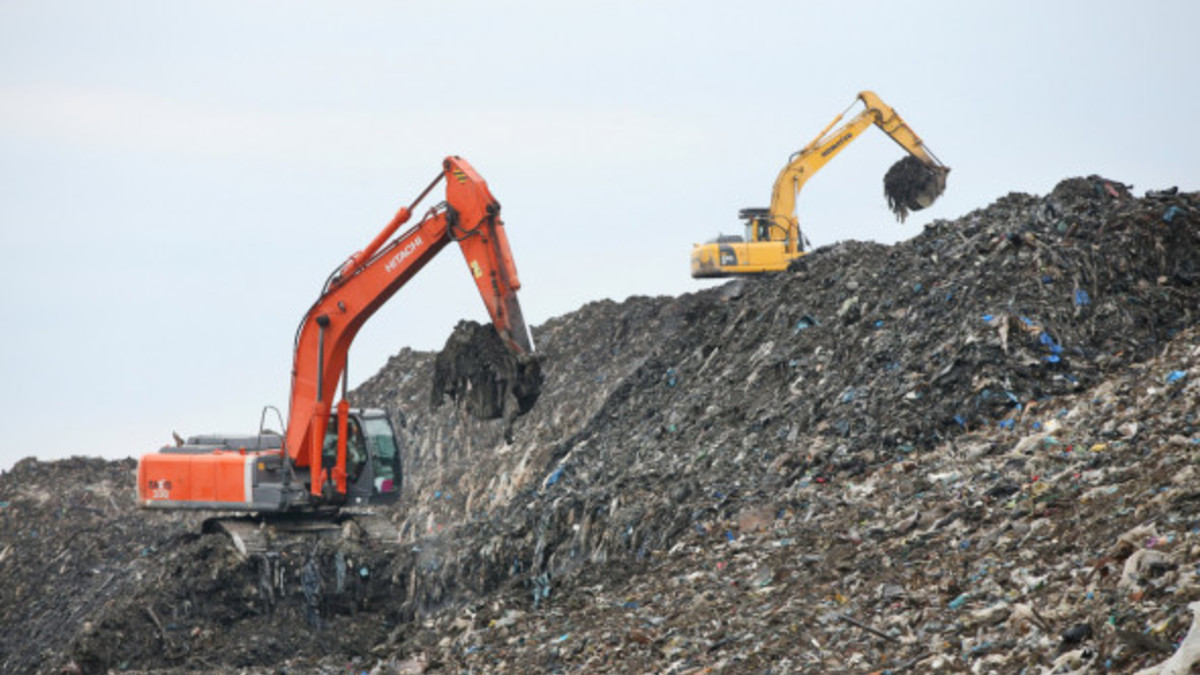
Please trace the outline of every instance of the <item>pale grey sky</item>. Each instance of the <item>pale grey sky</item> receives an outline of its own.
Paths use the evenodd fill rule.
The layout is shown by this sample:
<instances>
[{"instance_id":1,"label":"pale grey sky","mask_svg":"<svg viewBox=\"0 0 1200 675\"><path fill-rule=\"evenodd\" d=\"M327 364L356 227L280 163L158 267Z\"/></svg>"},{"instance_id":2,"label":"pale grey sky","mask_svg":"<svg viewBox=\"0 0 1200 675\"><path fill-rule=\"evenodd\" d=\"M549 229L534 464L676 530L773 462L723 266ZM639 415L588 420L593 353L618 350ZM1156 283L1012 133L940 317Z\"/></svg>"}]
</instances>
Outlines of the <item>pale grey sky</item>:
<instances>
[{"instance_id":1,"label":"pale grey sky","mask_svg":"<svg viewBox=\"0 0 1200 675\"><path fill-rule=\"evenodd\" d=\"M436 174L443 156L461 154L478 169L500 201L524 287L520 301L534 326L599 298L679 294L705 287L687 274L690 246L722 232L740 234L739 208L766 205L777 170L865 88L893 106L953 171L943 200L898 225L885 206L880 179L901 150L872 129L808 183L797 204L802 227L817 247L847 238L892 243L915 235L933 218L956 218L1013 190L1043 194L1064 177L1100 173L1145 189L1200 189L1199 2L649 2L296 2L209 2L8 0L0 4L0 226L4 325L1 470L24 456L139 456L183 433L253 430L263 404L286 407L294 330L330 270L363 245ZM351 382L357 384L404 346L438 349L458 319L486 317L457 251L449 249L366 325L350 355Z\"/></svg>"}]
</instances>

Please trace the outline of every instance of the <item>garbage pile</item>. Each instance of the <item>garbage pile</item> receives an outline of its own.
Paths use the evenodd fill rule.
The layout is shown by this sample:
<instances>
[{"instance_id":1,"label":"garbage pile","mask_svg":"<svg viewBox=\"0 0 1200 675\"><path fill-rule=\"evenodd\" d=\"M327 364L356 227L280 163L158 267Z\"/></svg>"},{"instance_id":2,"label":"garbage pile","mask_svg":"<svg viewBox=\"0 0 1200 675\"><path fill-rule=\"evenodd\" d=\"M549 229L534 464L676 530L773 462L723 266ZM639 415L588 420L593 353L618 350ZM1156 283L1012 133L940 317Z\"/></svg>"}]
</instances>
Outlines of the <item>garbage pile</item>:
<instances>
[{"instance_id":1,"label":"garbage pile","mask_svg":"<svg viewBox=\"0 0 1200 675\"><path fill-rule=\"evenodd\" d=\"M1132 673L1169 660L1192 625L1191 605L1200 598L1200 513L1193 414L1200 389L1200 333L1193 329L1178 339L1166 355L1116 376L1095 389L1029 409L1017 426L973 430L947 443L854 475L811 473L783 488L758 472L763 489L740 484L741 493L708 488L691 503L706 506L672 544L554 578L549 591L538 585L469 605L428 625L439 642L400 647L389 663L394 672L441 663L451 672L764 672ZM621 523L639 536L643 527L631 520Z\"/></svg>"},{"instance_id":2,"label":"garbage pile","mask_svg":"<svg viewBox=\"0 0 1200 675\"><path fill-rule=\"evenodd\" d=\"M1200 499L1195 412L1200 386L1200 266L1200 195L1167 190L1136 197L1120 182L1092 176L1065 180L1044 198L1016 193L894 246L846 242L814 251L785 275L740 280L686 296L596 302L533 329L545 378L536 405L519 418L480 420L461 405L430 405L436 355L404 349L351 396L356 404L388 408L402 438L406 496L389 514L403 534L404 549L385 553L350 540L279 551L274 558L241 557L182 518L133 511L131 463L23 463L0 479L0 573L6 578L0 629L25 638L3 647L0 670L295 673L367 672L970 673L1188 672L1200 638L1189 638L1200 592ZM50 485L76 484L73 500L105 512L85 522L66 519ZM130 497L105 506L84 491L98 475ZM36 580L57 555L74 562L63 580ZM56 533L27 551L23 533L33 524ZM105 564L130 571L110 582Z\"/></svg>"},{"instance_id":3,"label":"garbage pile","mask_svg":"<svg viewBox=\"0 0 1200 675\"><path fill-rule=\"evenodd\" d=\"M65 656L74 637L87 632L109 604L135 591L156 568L157 557L177 546L177 534L199 527L199 521L187 515L169 514L152 521L136 509L134 489L134 460L113 461L77 458L43 463L31 457L21 461L0 477L0 631L6 638L0 642L0 671L16 673L57 672L71 660ZM108 665L117 666L124 659L113 659Z\"/></svg>"}]
</instances>

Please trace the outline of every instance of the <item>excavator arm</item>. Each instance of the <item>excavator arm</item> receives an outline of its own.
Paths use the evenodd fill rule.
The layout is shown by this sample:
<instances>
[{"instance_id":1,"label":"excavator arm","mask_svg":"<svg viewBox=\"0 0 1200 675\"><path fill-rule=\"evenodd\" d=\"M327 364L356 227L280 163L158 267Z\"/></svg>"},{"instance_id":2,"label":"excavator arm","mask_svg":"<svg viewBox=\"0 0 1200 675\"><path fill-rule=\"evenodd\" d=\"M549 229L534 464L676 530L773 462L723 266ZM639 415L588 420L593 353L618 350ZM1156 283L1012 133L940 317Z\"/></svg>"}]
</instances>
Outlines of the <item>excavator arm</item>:
<instances>
[{"instance_id":1,"label":"excavator arm","mask_svg":"<svg viewBox=\"0 0 1200 675\"><path fill-rule=\"evenodd\" d=\"M843 119L845 112L839 115L811 142L791 157L776 180L768 213L771 226L769 233L771 240L783 240L786 253L796 253L802 250L801 235L795 207L799 191L808 180L872 125L876 126L910 154L931 170L935 182L927 186L923 193L932 194L927 203L915 207L925 207L944 191L946 174L950 170L942 164L898 113L871 91L861 91L856 98L865 108L837 130L830 130Z\"/></svg>"},{"instance_id":2,"label":"excavator arm","mask_svg":"<svg viewBox=\"0 0 1200 675\"><path fill-rule=\"evenodd\" d=\"M917 135L892 108L885 104L877 95L870 91L863 91L858 94L858 99L865 105L864 111L860 115L870 115L872 122L904 149L927 165L942 168L948 170L925 145Z\"/></svg>"},{"instance_id":3,"label":"excavator arm","mask_svg":"<svg viewBox=\"0 0 1200 675\"><path fill-rule=\"evenodd\" d=\"M446 157L442 172L410 206L403 207L367 247L351 256L330 278L323 291L298 327L295 347L289 415L284 448L294 468L309 470L311 494L317 498L331 488L344 495L346 488L346 429L339 428L337 458L330 472L322 466L323 445L339 378L343 378L349 348L360 327L396 292L447 245L457 242L499 335L517 355L530 355L534 349L515 294L520 285L500 215L500 206L479 174L461 157ZM420 222L392 239L401 226L409 221L417 204L443 179L446 184L446 201L430 210ZM344 396L338 410L339 427L347 423Z\"/></svg>"}]
</instances>

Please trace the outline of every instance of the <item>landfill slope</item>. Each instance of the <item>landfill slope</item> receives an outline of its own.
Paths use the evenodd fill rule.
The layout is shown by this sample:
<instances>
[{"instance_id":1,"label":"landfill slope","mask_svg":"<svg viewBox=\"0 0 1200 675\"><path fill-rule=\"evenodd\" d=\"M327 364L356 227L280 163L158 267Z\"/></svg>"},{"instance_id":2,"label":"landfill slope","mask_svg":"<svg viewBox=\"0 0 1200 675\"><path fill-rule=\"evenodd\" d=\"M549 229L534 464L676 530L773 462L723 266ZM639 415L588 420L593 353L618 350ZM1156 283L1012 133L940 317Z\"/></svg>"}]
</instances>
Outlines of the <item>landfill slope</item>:
<instances>
[{"instance_id":1,"label":"landfill slope","mask_svg":"<svg viewBox=\"0 0 1200 675\"><path fill-rule=\"evenodd\" d=\"M113 462L79 457L47 463L28 457L0 476L0 635L0 673L56 672L70 661L67 643L90 627L115 602L143 586L148 575L157 573L159 556L177 547L178 535L198 526L198 521L184 514L150 519L136 508L133 484L136 463L131 460Z\"/></svg>"},{"instance_id":2,"label":"landfill slope","mask_svg":"<svg viewBox=\"0 0 1200 675\"><path fill-rule=\"evenodd\" d=\"M405 349L352 395L355 403L388 408L402 437L405 497L388 515L403 533L404 549L384 552L352 540L294 547L271 559L241 557L183 516L141 513L132 508L132 463L26 461L0 477L0 573L5 576L0 630L26 638L0 652L0 670L280 672L636 672L1135 672L1168 659L1192 624L1188 604L1200 599L1200 504L1195 467L1200 251L1200 198L1167 190L1138 197L1116 181L1093 176L1065 180L1046 196L1013 194L891 247L850 241L811 252L785 274L742 280L684 296L596 302L533 329L544 380L538 402L523 416L481 421L453 402L430 402L436 355ZM70 504L44 497L56 485L71 485ZM45 560L59 560L60 578L45 580Z\"/></svg>"}]
</instances>

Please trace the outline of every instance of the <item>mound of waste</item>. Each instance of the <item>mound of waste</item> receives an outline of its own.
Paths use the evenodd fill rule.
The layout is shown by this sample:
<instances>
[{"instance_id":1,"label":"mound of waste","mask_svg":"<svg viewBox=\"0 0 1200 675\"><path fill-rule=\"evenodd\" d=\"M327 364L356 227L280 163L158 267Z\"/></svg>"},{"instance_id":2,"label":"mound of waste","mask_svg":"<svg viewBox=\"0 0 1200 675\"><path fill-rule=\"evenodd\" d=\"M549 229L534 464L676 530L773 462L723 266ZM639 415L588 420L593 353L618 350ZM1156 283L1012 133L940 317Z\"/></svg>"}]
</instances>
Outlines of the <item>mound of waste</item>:
<instances>
[{"instance_id":1,"label":"mound of waste","mask_svg":"<svg viewBox=\"0 0 1200 675\"><path fill-rule=\"evenodd\" d=\"M73 642L95 628L96 618L105 615L112 605L144 585L148 575L159 574L158 556L177 547L178 535L200 525L199 521L177 514L154 520L137 510L134 489L136 462L78 458L46 463L28 457L0 476L0 627L5 639L0 642L0 671L17 673L54 672L68 664ZM88 672L99 672L127 661L123 658L104 661ZM118 637L109 632L105 639Z\"/></svg>"},{"instance_id":2,"label":"mound of waste","mask_svg":"<svg viewBox=\"0 0 1200 675\"><path fill-rule=\"evenodd\" d=\"M438 355L403 349L351 396L355 403L389 409L402 437L406 496L387 513L402 532L404 548L383 551L349 537L302 544L267 555L239 556L217 536L201 536L194 516L140 513L133 508L133 462L23 462L0 478L0 627L6 635L0 670L295 673L552 672L776 673L807 672L1132 673L1163 664L1162 673L1187 673L1200 638L1187 638L1200 594L1200 502L1195 409L1200 390L1200 195L1170 190L1135 196L1119 182L1094 176L1065 180L1044 198L1016 193L894 246L849 242L813 251L786 274L738 281L680 297L596 302L534 329L543 376L540 396L522 417L478 419L463 398L434 407Z\"/></svg>"}]
</instances>

